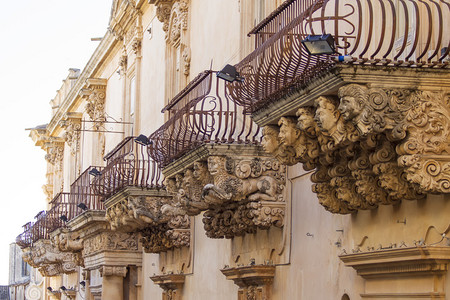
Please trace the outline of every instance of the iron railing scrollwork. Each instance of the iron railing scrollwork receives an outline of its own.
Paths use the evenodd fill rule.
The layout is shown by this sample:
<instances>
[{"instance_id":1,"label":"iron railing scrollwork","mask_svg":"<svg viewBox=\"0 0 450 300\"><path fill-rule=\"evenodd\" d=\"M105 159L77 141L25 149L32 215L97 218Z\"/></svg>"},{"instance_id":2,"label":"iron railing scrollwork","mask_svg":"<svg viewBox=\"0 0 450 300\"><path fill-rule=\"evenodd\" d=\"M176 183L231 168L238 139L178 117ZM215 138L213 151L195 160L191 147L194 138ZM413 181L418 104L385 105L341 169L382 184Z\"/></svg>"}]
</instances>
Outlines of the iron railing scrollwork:
<instances>
[{"instance_id":1,"label":"iron railing scrollwork","mask_svg":"<svg viewBox=\"0 0 450 300\"><path fill-rule=\"evenodd\" d=\"M91 185L96 194L100 196L102 201L110 197L124 188L132 186L144 189L157 188L163 188L162 181L161 172L156 163L150 156L150 147L141 145L134 142L134 137L127 137L114 149L105 158L107 165L102 170L100 175L94 178Z\"/></svg>"},{"instance_id":2,"label":"iron railing scrollwork","mask_svg":"<svg viewBox=\"0 0 450 300\"><path fill-rule=\"evenodd\" d=\"M420 67L447 67L450 48L450 28L447 23L450 16L450 5L448 1L440 0L326 0L304 1L296 0L284 4L251 32L257 36L257 49L236 65L237 70L246 80L227 84L229 94L234 101L245 107L246 111L253 112L284 96L292 90L303 86L337 63L333 55L309 55L300 42L309 35L333 34L337 55L348 56L353 63L387 66Z\"/></svg>"},{"instance_id":3,"label":"iron railing scrollwork","mask_svg":"<svg viewBox=\"0 0 450 300\"><path fill-rule=\"evenodd\" d=\"M243 109L235 102L231 100L225 89L225 84L215 76L215 72L208 70L201 73L181 92L173 99L169 103L162 111L169 111L169 120L148 137L153 143L150 149L153 158L162 168L188 152L208 143L258 143L260 139L259 127L253 122L248 114L244 114Z\"/></svg>"}]
</instances>

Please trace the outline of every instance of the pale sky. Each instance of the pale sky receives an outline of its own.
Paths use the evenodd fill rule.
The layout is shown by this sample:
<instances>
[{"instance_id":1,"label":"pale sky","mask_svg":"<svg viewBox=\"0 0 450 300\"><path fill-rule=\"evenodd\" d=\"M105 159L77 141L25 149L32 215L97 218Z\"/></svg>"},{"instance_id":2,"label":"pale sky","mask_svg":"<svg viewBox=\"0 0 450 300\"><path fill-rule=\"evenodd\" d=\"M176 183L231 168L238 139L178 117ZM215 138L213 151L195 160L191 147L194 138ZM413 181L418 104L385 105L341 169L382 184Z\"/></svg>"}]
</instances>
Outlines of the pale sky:
<instances>
[{"instance_id":1,"label":"pale sky","mask_svg":"<svg viewBox=\"0 0 450 300\"><path fill-rule=\"evenodd\" d=\"M0 0L0 68L0 122L3 133L1 137L0 154L1 165L0 182L0 285L8 285L9 255L9 244L15 241L15 237L22 232L22 225L32 220L37 213L45 208L45 198L42 187L46 182L44 151L34 145L25 129L47 123L50 118L50 108L49 101L53 98L68 74L69 67L83 69L99 42L93 42L89 38L105 36L109 20L112 0L28 0L14 1Z\"/></svg>"}]
</instances>

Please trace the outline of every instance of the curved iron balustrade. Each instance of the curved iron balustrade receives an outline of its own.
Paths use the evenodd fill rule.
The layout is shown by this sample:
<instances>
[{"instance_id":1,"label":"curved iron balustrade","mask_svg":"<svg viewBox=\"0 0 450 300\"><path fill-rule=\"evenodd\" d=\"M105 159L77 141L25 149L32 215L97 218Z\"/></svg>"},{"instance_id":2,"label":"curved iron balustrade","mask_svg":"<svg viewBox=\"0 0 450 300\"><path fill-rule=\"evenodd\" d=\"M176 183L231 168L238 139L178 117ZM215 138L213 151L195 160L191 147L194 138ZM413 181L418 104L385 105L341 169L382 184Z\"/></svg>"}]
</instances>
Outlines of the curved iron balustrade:
<instances>
[{"instance_id":1,"label":"curved iron balustrade","mask_svg":"<svg viewBox=\"0 0 450 300\"><path fill-rule=\"evenodd\" d=\"M162 111L169 111L169 120L149 137L153 144L149 148L154 159L162 168L188 152L208 143L258 143L260 139L259 128L251 119L249 115L243 113L243 108L231 100L225 91L225 85L222 80L214 76L215 72L208 70L201 73L167 105Z\"/></svg>"},{"instance_id":2,"label":"curved iron balustrade","mask_svg":"<svg viewBox=\"0 0 450 300\"><path fill-rule=\"evenodd\" d=\"M228 93L237 104L245 106L246 111L253 112L283 96L294 88L302 87L321 73L337 64L334 56L328 55L310 56L300 42L309 35L333 34L337 54L350 56L353 63L389 66L436 67L446 67L449 53L450 31L448 24L450 13L450 3L442 0L328 0L304 1L297 0L283 6L272 15L270 20L265 20L261 26L257 27L251 32L257 35L257 49L236 65L237 71L245 78L244 82L227 83Z\"/></svg>"},{"instance_id":3,"label":"curved iron balustrade","mask_svg":"<svg viewBox=\"0 0 450 300\"><path fill-rule=\"evenodd\" d=\"M91 186L96 195L100 195L102 202L122 189L130 186L142 188L163 188L162 181L161 172L156 163L150 156L150 147L141 145L134 142L134 137L127 137L112 150L105 158L107 162L107 166L103 168L100 175L93 178Z\"/></svg>"},{"instance_id":4,"label":"curved iron balustrade","mask_svg":"<svg viewBox=\"0 0 450 300\"><path fill-rule=\"evenodd\" d=\"M86 210L104 210L104 206L99 195L94 194L91 185L91 177L88 172L94 168L102 171L102 167L94 167L90 166L71 184L71 193L58 193L50 202L50 209L47 211L42 211L35 217L36 221L27 223L23 227L25 231L16 238L16 243L22 248L28 247L40 239L50 239L50 233L59 228L64 226L65 224L85 211L78 205L84 204Z\"/></svg>"}]
</instances>

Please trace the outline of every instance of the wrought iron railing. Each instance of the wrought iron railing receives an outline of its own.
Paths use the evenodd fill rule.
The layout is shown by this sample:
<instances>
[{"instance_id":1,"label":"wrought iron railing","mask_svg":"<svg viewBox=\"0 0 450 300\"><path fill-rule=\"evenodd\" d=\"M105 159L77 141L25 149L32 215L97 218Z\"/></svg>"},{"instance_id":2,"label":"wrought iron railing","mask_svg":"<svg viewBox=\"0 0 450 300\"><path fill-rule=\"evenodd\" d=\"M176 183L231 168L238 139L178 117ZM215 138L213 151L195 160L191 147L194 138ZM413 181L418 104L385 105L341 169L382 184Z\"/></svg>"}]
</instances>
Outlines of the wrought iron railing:
<instances>
[{"instance_id":1,"label":"wrought iron railing","mask_svg":"<svg viewBox=\"0 0 450 300\"><path fill-rule=\"evenodd\" d=\"M266 41L278 32L288 25L296 18L302 14L310 8L314 3L319 2L316 0L304 0L300 1L296 0L286 0L274 11L267 17L251 30L248 34L248 36L255 35L255 49L262 45Z\"/></svg>"},{"instance_id":2,"label":"wrought iron railing","mask_svg":"<svg viewBox=\"0 0 450 300\"><path fill-rule=\"evenodd\" d=\"M153 143L150 148L152 157L162 168L188 152L208 143L258 143L260 139L259 128L251 119L249 115L244 114L242 107L233 102L225 92L225 86L222 80L215 77L215 72L209 70L201 73L166 106L163 111L169 111L169 120L149 137Z\"/></svg>"},{"instance_id":3,"label":"wrought iron railing","mask_svg":"<svg viewBox=\"0 0 450 300\"><path fill-rule=\"evenodd\" d=\"M333 34L337 55L345 55L352 63L389 66L444 67L448 65L450 30L448 23L450 15L450 4L442 0L349 0L345 1L335 0L325 0L307 1L295 0L282 7L274 14L261 25L251 32L257 34L257 49L236 65L237 70L245 78L244 82L234 82L227 85L232 99L252 112L273 102L295 88L303 86L320 74L336 64L335 55L309 55L300 42L309 35ZM271 32L281 27L277 33Z\"/></svg>"},{"instance_id":4,"label":"wrought iron railing","mask_svg":"<svg viewBox=\"0 0 450 300\"><path fill-rule=\"evenodd\" d=\"M41 239L50 239L50 233L59 228L65 226L65 224L75 218L86 210L104 210L104 206L100 196L95 194L91 186L92 177L88 173L94 168L102 172L102 167L89 167L71 184L71 193L58 193L50 202L50 209L47 211L41 211L35 218L35 222L29 222L23 226L24 230L16 239L16 243L23 248L30 246L37 241Z\"/></svg>"},{"instance_id":5,"label":"wrought iron railing","mask_svg":"<svg viewBox=\"0 0 450 300\"><path fill-rule=\"evenodd\" d=\"M31 229L34 224L33 222L29 222L22 226L23 228L23 233L22 233L16 237L16 244L23 249L30 246L32 242L31 239Z\"/></svg>"},{"instance_id":6,"label":"wrought iron railing","mask_svg":"<svg viewBox=\"0 0 450 300\"><path fill-rule=\"evenodd\" d=\"M101 174L95 177L92 182L92 187L97 195L99 195L103 201L115 194L124 188L132 186L144 189L157 188L162 188L162 183L161 172L156 163L150 156L149 147L134 142L134 137L127 137L114 149L106 156L107 166L101 170Z\"/></svg>"},{"instance_id":7,"label":"wrought iron railing","mask_svg":"<svg viewBox=\"0 0 450 300\"><path fill-rule=\"evenodd\" d=\"M70 188L70 203L76 203L76 207L70 212L69 216L69 220L81 214L85 210L105 210L101 195L97 194L93 187L93 183L95 180L90 173L94 168L100 172L102 172L104 167L94 166L90 166L73 182Z\"/></svg>"}]
</instances>

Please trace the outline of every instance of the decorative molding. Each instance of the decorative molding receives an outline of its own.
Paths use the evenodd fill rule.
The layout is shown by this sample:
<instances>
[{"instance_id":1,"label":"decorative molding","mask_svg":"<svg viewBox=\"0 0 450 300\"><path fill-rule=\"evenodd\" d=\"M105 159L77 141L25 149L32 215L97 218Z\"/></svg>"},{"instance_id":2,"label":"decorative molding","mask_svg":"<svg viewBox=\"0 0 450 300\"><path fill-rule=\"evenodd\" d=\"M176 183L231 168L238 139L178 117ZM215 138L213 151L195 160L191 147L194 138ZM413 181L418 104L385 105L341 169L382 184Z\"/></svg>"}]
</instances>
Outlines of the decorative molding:
<instances>
[{"instance_id":1,"label":"decorative molding","mask_svg":"<svg viewBox=\"0 0 450 300\"><path fill-rule=\"evenodd\" d=\"M166 180L167 189L173 196L173 203L162 206L162 211L173 216L182 215L197 215L204 211L203 221L207 236L213 238L230 238L256 232L257 228L268 229L272 226L284 227L285 201L283 194L285 183L285 167L275 159L263 156L257 157L249 153L234 156L218 155L210 155L206 161L202 160L194 162L191 168L186 168L181 172Z\"/></svg>"},{"instance_id":2,"label":"decorative molding","mask_svg":"<svg viewBox=\"0 0 450 300\"><path fill-rule=\"evenodd\" d=\"M184 285L185 279L185 274L165 274L163 275L155 275L149 278L155 283L159 285L163 290L163 300L182 300L182 290Z\"/></svg>"},{"instance_id":3,"label":"decorative molding","mask_svg":"<svg viewBox=\"0 0 450 300\"><path fill-rule=\"evenodd\" d=\"M76 155L76 153L80 150L80 146L81 128L82 113L78 113L68 112L60 122L60 126L65 130L64 135L64 139L66 143L67 143L71 150L70 151L72 155Z\"/></svg>"},{"instance_id":4,"label":"decorative molding","mask_svg":"<svg viewBox=\"0 0 450 300\"><path fill-rule=\"evenodd\" d=\"M84 242L83 257L89 256L100 252L109 251L139 251L138 239L137 235L133 234L117 232L102 232L97 234L91 238L86 239Z\"/></svg>"},{"instance_id":5,"label":"decorative molding","mask_svg":"<svg viewBox=\"0 0 450 300\"><path fill-rule=\"evenodd\" d=\"M264 129L263 145L265 150L276 158L283 164L290 165L302 163L305 170L316 170L310 179L314 182L312 189L317 195L320 203L330 212L344 214L363 209L372 209L380 205L395 204L402 200L414 200L424 198L426 193L450 193L450 99L447 93L403 89L381 88L369 88L363 85L349 84L340 88L338 92L339 99L331 96L321 96L316 99L314 105L298 108L297 119L290 117L279 118L278 125L267 125Z\"/></svg>"},{"instance_id":6,"label":"decorative molding","mask_svg":"<svg viewBox=\"0 0 450 300\"><path fill-rule=\"evenodd\" d=\"M106 120L105 110L106 90L107 79L98 79L90 78L86 80L85 87L80 91L80 95L85 98L86 104L85 111L90 116L90 120L94 122L93 126L94 130L100 130Z\"/></svg>"},{"instance_id":7,"label":"decorative molding","mask_svg":"<svg viewBox=\"0 0 450 300\"><path fill-rule=\"evenodd\" d=\"M38 269L43 276L55 276L63 274L69 274L75 272L78 266L82 266L82 259L79 253L62 252L55 248L49 240L39 240L30 248L24 249L23 260L33 267Z\"/></svg>"},{"instance_id":8,"label":"decorative molding","mask_svg":"<svg viewBox=\"0 0 450 300\"><path fill-rule=\"evenodd\" d=\"M221 269L221 271L226 277L226 279L231 280L239 287L238 294L238 300L263 300L272 298L272 285L275 274L275 265L251 265L249 266L243 266L232 268Z\"/></svg>"},{"instance_id":9,"label":"decorative molding","mask_svg":"<svg viewBox=\"0 0 450 300\"><path fill-rule=\"evenodd\" d=\"M100 276L104 277L105 276L111 276L126 277L127 271L127 267L125 266L104 266L100 268L99 273L100 271Z\"/></svg>"},{"instance_id":10,"label":"decorative molding","mask_svg":"<svg viewBox=\"0 0 450 300\"><path fill-rule=\"evenodd\" d=\"M386 299L386 297L391 299L398 298L404 299L409 298L438 299L444 299L448 288L445 283L445 279L448 272L448 265L450 261L450 247L434 246L423 246L419 247L400 248L369 252L363 252L345 255L341 255L340 258L346 265L354 268L359 276L363 277L366 281L364 285L365 291L361 295L363 299ZM413 292L411 289L411 279L414 279L417 283Z\"/></svg>"},{"instance_id":11,"label":"decorative molding","mask_svg":"<svg viewBox=\"0 0 450 300\"><path fill-rule=\"evenodd\" d=\"M45 149L47 153L44 158L51 164L55 167L55 171L59 171L62 170L62 166L64 157L64 140L63 140L59 138L52 138L47 142L45 144Z\"/></svg>"}]
</instances>

